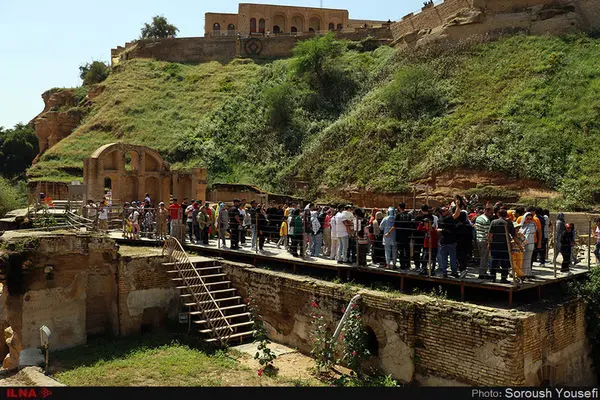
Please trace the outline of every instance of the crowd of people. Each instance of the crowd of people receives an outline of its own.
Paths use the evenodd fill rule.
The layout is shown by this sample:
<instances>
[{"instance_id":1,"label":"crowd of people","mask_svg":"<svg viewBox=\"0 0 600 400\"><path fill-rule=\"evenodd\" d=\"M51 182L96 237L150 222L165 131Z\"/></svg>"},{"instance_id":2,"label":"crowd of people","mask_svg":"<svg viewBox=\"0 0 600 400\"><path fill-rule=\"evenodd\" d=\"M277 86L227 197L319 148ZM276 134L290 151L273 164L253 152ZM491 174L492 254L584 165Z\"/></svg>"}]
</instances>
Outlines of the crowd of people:
<instances>
[{"instance_id":1,"label":"crowd of people","mask_svg":"<svg viewBox=\"0 0 600 400\"><path fill-rule=\"evenodd\" d=\"M271 242L278 248L284 248L294 257L320 257L334 260L338 263L408 271L412 269L421 274L457 278L465 277L469 265L478 269L478 279L495 281L500 275L500 282L507 282L510 271L518 282L535 278L532 268L535 261L543 268L547 262L550 244L552 244L554 257L562 256L561 271L566 273L577 260L573 249L577 240L574 225L566 222L562 213L557 214L555 225L551 226L549 211L534 207L517 207L511 209L500 202L481 205L476 197L466 198L459 195L445 205L433 208L424 203L419 209L408 210L403 202L383 210L362 208L348 205L338 207L310 204L302 206L295 202L270 206L252 201L247 204L245 199L234 199L231 205L184 199L180 204L176 198L171 198L168 207L162 201L155 206L147 193L144 201L125 202L123 209L123 234L125 238L138 239L142 236L163 240L172 232L176 223L186 225L186 240L192 243L209 245L211 240L217 240L220 247L236 250L246 246L264 253L265 242ZM103 201L95 207L99 229L107 231L108 205ZM600 259L600 219L596 221L596 246L594 252L597 263Z\"/></svg>"}]
</instances>

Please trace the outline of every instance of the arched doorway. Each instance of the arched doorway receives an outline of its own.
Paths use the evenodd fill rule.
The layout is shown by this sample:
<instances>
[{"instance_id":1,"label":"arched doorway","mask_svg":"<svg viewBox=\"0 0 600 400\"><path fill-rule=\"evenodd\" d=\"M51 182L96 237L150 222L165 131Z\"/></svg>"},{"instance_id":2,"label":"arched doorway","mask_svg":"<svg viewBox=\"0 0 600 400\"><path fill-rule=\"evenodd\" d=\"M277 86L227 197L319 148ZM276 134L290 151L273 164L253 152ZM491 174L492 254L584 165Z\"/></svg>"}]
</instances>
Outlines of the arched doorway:
<instances>
[{"instance_id":1,"label":"arched doorway","mask_svg":"<svg viewBox=\"0 0 600 400\"><path fill-rule=\"evenodd\" d=\"M111 178L107 176L107 177L104 178L104 190L112 190L112 182Z\"/></svg>"},{"instance_id":2,"label":"arched doorway","mask_svg":"<svg viewBox=\"0 0 600 400\"><path fill-rule=\"evenodd\" d=\"M251 18L250 21L250 33L254 33L257 32L257 25L256 18Z\"/></svg>"},{"instance_id":3,"label":"arched doorway","mask_svg":"<svg viewBox=\"0 0 600 400\"><path fill-rule=\"evenodd\" d=\"M333 31L335 30L335 26L334 23L330 22L332 23L329 23L328 28L329 31Z\"/></svg>"},{"instance_id":4,"label":"arched doorway","mask_svg":"<svg viewBox=\"0 0 600 400\"><path fill-rule=\"evenodd\" d=\"M285 32L289 29L287 25L286 17L282 15L275 15L273 19L273 33L280 33ZM277 28L277 32L276 32L276 28Z\"/></svg>"},{"instance_id":5,"label":"arched doorway","mask_svg":"<svg viewBox=\"0 0 600 400\"><path fill-rule=\"evenodd\" d=\"M304 18L301 16L294 16L292 19L292 26L297 30L292 29L292 32L304 32Z\"/></svg>"},{"instance_id":6,"label":"arched doorway","mask_svg":"<svg viewBox=\"0 0 600 400\"><path fill-rule=\"evenodd\" d=\"M259 33L265 33L265 20L261 18L259 21L258 29Z\"/></svg>"},{"instance_id":7,"label":"arched doorway","mask_svg":"<svg viewBox=\"0 0 600 400\"><path fill-rule=\"evenodd\" d=\"M235 25L233 24L228 24L227 28L228 34L229 35L230 35L234 34L235 30Z\"/></svg>"},{"instance_id":8,"label":"arched doorway","mask_svg":"<svg viewBox=\"0 0 600 400\"><path fill-rule=\"evenodd\" d=\"M311 28L313 32L319 32L321 28L320 27L320 19L317 17L311 17L309 21L309 31L311 31Z\"/></svg>"},{"instance_id":9,"label":"arched doorway","mask_svg":"<svg viewBox=\"0 0 600 400\"><path fill-rule=\"evenodd\" d=\"M218 23L214 23L213 26L213 35L218 36L220 35L220 24Z\"/></svg>"},{"instance_id":10,"label":"arched doorway","mask_svg":"<svg viewBox=\"0 0 600 400\"><path fill-rule=\"evenodd\" d=\"M341 24L337 24L337 29L338 31L342 31L343 29L343 25Z\"/></svg>"}]
</instances>

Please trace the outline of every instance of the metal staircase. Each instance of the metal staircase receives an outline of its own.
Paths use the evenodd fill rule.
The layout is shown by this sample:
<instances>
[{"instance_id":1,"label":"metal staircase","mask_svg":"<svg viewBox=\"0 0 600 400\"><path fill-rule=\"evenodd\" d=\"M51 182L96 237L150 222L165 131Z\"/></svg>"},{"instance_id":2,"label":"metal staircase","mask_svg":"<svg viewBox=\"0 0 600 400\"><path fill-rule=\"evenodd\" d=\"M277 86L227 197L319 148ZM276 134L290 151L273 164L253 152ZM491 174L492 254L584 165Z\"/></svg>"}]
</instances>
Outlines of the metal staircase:
<instances>
[{"instance_id":1,"label":"metal staircase","mask_svg":"<svg viewBox=\"0 0 600 400\"><path fill-rule=\"evenodd\" d=\"M163 245L163 255L169 256L169 262L162 264L168 267L168 272L174 276L172 279L176 284L179 290L183 309L187 314L191 326L206 337L205 342L227 345L230 340L235 339L241 342L254 334L254 323L245 303L222 271L222 267L214 260L203 257L189 257L177 239L169 236Z\"/></svg>"}]
</instances>

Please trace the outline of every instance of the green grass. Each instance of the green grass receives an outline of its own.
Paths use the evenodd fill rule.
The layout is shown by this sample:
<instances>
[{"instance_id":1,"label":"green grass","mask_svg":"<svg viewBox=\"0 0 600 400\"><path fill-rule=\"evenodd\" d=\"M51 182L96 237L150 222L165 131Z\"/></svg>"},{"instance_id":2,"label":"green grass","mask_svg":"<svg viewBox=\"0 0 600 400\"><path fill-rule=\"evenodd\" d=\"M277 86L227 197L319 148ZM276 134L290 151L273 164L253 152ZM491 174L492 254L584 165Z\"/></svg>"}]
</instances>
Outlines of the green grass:
<instances>
[{"instance_id":1,"label":"green grass","mask_svg":"<svg viewBox=\"0 0 600 400\"><path fill-rule=\"evenodd\" d=\"M418 179L455 169L499 172L509 177L532 179L545 188L559 191L564 195L551 208L580 209L590 207L593 191L600 186L600 160L595 151L600 145L600 65L600 39L580 34L561 37L515 35L493 42L439 54L423 52L404 52L385 47L369 52L347 50L324 65L325 80L295 70L296 58L260 63L236 60L224 65L216 62L191 65L132 59L118 66L104 83L106 90L96 99L87 117L74 133L47 152L27 174L34 180L67 181L81 177L82 161L99 146L117 140L156 148L175 167L206 166L209 183L219 181L256 184L267 190L315 198L321 185L337 188L351 186L377 191L400 192ZM294 179L309 180L309 190L302 193L295 188ZM411 100L410 93L427 94Z\"/></svg>"},{"instance_id":2,"label":"green grass","mask_svg":"<svg viewBox=\"0 0 600 400\"><path fill-rule=\"evenodd\" d=\"M215 350L190 337L163 333L154 334L139 337L90 340L88 344L70 349L51 353L50 360L52 376L59 381L69 386L262 386L320 386L324 384L315 379L284 378L276 376L266 376L258 377L257 372L239 361L240 357L251 357L232 350Z\"/></svg>"}]
</instances>

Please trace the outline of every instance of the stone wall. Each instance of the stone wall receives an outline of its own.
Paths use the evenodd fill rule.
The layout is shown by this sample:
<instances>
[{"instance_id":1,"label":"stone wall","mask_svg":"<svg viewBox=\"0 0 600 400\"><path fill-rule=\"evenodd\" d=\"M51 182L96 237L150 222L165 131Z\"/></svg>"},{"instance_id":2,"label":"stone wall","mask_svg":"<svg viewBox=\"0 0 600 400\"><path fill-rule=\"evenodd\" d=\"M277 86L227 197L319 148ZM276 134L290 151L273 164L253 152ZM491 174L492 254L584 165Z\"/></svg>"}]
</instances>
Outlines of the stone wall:
<instances>
[{"instance_id":1,"label":"stone wall","mask_svg":"<svg viewBox=\"0 0 600 400\"><path fill-rule=\"evenodd\" d=\"M160 264L167 261L163 256L151 256L140 255L122 257L118 269L118 303L120 334L124 336L141 333L143 326L155 328L164 325L165 319L169 317L175 319L179 310L178 293L171 281L166 268Z\"/></svg>"},{"instance_id":2,"label":"stone wall","mask_svg":"<svg viewBox=\"0 0 600 400\"><path fill-rule=\"evenodd\" d=\"M7 265L2 265L3 283L0 299L0 329L10 328L10 337L8 349L0 349L0 357L5 358L3 366L10 369L18 364L18 355L21 349L40 346L39 327L47 325L53 333L50 346L54 350L85 344L90 336L104 335L113 336L139 334L145 326L151 329L164 325L167 318L175 318L178 311L178 293L161 263L166 260L160 256L160 249L147 249L136 255L121 256L113 239L89 234L35 232L23 233L14 231L4 233L2 240L9 243L34 243L30 252L25 253L23 273L11 266L13 272L7 272ZM53 269L48 276L48 268Z\"/></svg>"},{"instance_id":3,"label":"stone wall","mask_svg":"<svg viewBox=\"0 0 600 400\"><path fill-rule=\"evenodd\" d=\"M501 35L522 31L531 34L563 34L591 28L600 22L600 3L596 0L446 0L436 5L423 7L419 13L408 14L391 26L392 34L396 43L400 45L420 45L442 40L458 41L472 38L491 39Z\"/></svg>"},{"instance_id":4,"label":"stone wall","mask_svg":"<svg viewBox=\"0 0 600 400\"><path fill-rule=\"evenodd\" d=\"M574 300L548 306L544 309L506 310L420 296L390 296L377 291L361 290L362 302L362 318L368 330L372 331L377 340L378 349L376 362L383 372L405 382L413 382L424 385L444 384L449 385L521 386L536 386L541 384L562 385L595 384L584 326L584 304ZM310 302L315 300L333 326L341 319L342 309L356 292L337 284L316 281L309 278L239 266L224 261L229 278L245 298L250 294L255 298L271 338L306 353L310 352L311 315L314 311Z\"/></svg>"},{"instance_id":5,"label":"stone wall","mask_svg":"<svg viewBox=\"0 0 600 400\"><path fill-rule=\"evenodd\" d=\"M186 38L170 38L151 40L139 40L134 42L126 43L125 47L118 47L115 49L111 49L111 57L113 66L119 62L134 58L151 58L162 61L181 62L205 62L214 60L219 61L226 62L232 59L236 56L236 37L211 38L199 37L190 37Z\"/></svg>"}]
</instances>

